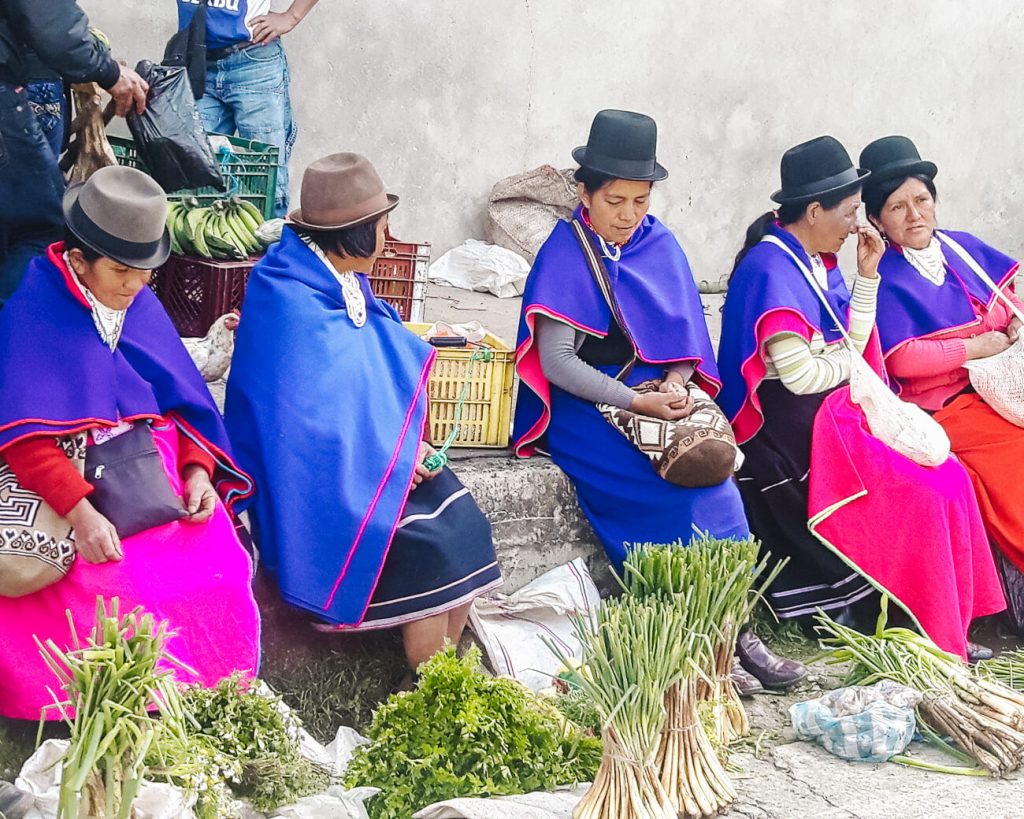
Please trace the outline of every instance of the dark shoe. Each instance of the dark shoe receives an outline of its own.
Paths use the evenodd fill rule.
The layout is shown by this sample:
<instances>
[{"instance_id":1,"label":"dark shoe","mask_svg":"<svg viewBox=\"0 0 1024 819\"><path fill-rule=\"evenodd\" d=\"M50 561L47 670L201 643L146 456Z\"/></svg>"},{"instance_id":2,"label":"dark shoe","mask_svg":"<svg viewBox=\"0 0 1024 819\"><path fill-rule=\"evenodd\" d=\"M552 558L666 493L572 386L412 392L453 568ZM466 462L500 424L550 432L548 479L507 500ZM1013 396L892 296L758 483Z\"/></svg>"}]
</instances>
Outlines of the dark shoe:
<instances>
[{"instance_id":1,"label":"dark shoe","mask_svg":"<svg viewBox=\"0 0 1024 819\"><path fill-rule=\"evenodd\" d=\"M968 641L967 648L968 662L975 663L980 661L992 659L994 655L993 649L983 645Z\"/></svg>"},{"instance_id":2,"label":"dark shoe","mask_svg":"<svg viewBox=\"0 0 1024 819\"><path fill-rule=\"evenodd\" d=\"M782 658L774 654L754 633L751 629L747 628L741 631L737 641L736 654L743 668L761 682L768 689L784 689L790 687L806 677L808 672L805 666L799 662Z\"/></svg>"},{"instance_id":3,"label":"dark shoe","mask_svg":"<svg viewBox=\"0 0 1024 819\"><path fill-rule=\"evenodd\" d=\"M33 806L34 802L32 796L18 789L10 783L5 781L0 781L0 816L4 819L22 819Z\"/></svg>"},{"instance_id":4,"label":"dark shoe","mask_svg":"<svg viewBox=\"0 0 1024 819\"><path fill-rule=\"evenodd\" d=\"M740 697L751 697L757 694L764 693L765 689L758 679L744 670L738 658L734 658L731 674L731 679Z\"/></svg>"}]
</instances>

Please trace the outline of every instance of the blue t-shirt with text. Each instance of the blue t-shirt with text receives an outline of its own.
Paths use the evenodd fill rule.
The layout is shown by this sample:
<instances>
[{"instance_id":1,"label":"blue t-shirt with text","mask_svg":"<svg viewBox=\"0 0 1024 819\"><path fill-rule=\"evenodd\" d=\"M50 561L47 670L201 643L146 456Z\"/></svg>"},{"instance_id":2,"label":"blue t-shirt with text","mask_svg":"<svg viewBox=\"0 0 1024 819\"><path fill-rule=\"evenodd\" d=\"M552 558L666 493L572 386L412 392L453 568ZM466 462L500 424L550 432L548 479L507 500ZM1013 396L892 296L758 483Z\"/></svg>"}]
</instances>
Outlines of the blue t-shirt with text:
<instances>
[{"instance_id":1,"label":"blue t-shirt with text","mask_svg":"<svg viewBox=\"0 0 1024 819\"><path fill-rule=\"evenodd\" d=\"M206 21L206 44L208 49L222 48L250 40L252 36L251 27L251 20L270 12L271 0L209 0ZM179 30L188 24L196 10L204 0L177 0L178 10Z\"/></svg>"}]
</instances>

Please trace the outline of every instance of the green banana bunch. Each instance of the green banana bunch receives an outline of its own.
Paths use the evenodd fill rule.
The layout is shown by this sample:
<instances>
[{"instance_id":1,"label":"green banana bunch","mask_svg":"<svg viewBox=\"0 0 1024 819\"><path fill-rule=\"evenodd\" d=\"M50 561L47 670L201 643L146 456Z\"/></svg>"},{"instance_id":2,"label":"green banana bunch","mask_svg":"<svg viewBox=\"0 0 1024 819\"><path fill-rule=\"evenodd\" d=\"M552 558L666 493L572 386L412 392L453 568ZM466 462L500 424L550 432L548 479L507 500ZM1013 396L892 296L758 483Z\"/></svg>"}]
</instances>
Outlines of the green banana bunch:
<instances>
[{"instance_id":1,"label":"green banana bunch","mask_svg":"<svg viewBox=\"0 0 1024 819\"><path fill-rule=\"evenodd\" d=\"M263 250L265 245L256 234L263 222L262 214L255 206L237 196L233 196L226 199L215 201L207 207L202 207L195 197L169 203L167 222L172 251L177 254L192 255L214 259L244 259Z\"/></svg>"}]
</instances>

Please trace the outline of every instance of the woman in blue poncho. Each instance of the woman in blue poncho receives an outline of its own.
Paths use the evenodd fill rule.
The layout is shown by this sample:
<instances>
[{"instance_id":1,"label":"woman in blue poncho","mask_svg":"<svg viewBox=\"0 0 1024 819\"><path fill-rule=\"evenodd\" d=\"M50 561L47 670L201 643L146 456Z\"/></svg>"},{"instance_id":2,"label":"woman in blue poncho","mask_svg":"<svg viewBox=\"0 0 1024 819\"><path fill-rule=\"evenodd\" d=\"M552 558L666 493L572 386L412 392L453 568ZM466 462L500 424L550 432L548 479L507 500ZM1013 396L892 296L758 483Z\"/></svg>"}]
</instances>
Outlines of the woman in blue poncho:
<instances>
[{"instance_id":1,"label":"woman in blue poncho","mask_svg":"<svg viewBox=\"0 0 1024 819\"><path fill-rule=\"evenodd\" d=\"M240 460L251 472L258 488L249 512L262 562L276 577L285 600L344 630L402 627L407 660L413 670L450 639L457 643L465 624L471 599L501 584L489 524L451 470L428 471L423 462L433 451L423 439L427 412L427 386L434 350L403 327L394 309L374 297L366 277L383 248L387 219L399 198L386 193L376 172L364 157L344 152L317 160L304 172L300 209L292 213L281 240L251 272L227 391L226 420Z\"/></svg>"}]
</instances>

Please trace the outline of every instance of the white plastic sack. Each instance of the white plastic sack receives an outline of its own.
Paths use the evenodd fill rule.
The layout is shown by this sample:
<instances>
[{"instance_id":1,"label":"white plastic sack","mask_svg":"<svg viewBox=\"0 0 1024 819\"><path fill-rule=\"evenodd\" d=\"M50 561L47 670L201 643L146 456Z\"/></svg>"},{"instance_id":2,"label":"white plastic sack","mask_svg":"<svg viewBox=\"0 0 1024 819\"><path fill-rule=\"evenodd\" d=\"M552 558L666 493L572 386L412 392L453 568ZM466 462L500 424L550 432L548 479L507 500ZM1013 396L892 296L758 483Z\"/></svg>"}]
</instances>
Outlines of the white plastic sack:
<instances>
[{"instance_id":1,"label":"white plastic sack","mask_svg":"<svg viewBox=\"0 0 1024 819\"><path fill-rule=\"evenodd\" d=\"M572 791L548 793L540 792L519 796L512 796L489 799L481 798L458 798L434 804L416 813L413 819L571 819L573 810L590 786L584 785Z\"/></svg>"},{"instance_id":2,"label":"white plastic sack","mask_svg":"<svg viewBox=\"0 0 1024 819\"><path fill-rule=\"evenodd\" d=\"M430 280L468 290L491 293L501 298L515 297L522 294L530 267L529 263L520 255L510 250L473 239L468 239L461 245L450 250L429 266L428 275Z\"/></svg>"},{"instance_id":3,"label":"white plastic sack","mask_svg":"<svg viewBox=\"0 0 1024 819\"><path fill-rule=\"evenodd\" d=\"M600 603L600 595L582 558L576 558L571 562L546 573L511 595L497 594L476 598L470 612L470 626L482 644L494 669L498 674L513 677L535 691L549 688L561 665L541 637L553 641L570 657L581 659L583 650L575 637L568 615L575 612L584 613L592 619Z\"/></svg>"}]
</instances>

